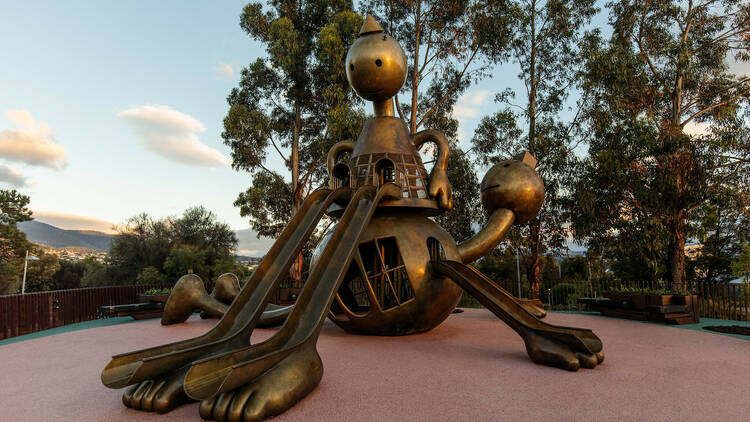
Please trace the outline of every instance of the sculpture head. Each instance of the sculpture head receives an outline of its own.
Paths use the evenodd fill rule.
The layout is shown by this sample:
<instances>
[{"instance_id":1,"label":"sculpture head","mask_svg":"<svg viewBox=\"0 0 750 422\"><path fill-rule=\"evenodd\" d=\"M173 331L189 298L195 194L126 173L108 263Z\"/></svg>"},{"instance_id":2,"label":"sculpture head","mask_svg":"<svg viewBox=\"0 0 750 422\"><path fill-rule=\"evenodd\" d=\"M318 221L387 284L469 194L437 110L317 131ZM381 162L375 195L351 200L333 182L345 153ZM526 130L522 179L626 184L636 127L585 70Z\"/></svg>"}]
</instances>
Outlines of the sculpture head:
<instances>
[{"instance_id":1,"label":"sculpture head","mask_svg":"<svg viewBox=\"0 0 750 422\"><path fill-rule=\"evenodd\" d=\"M491 214L494 210L502 208L509 209L515 213L515 224L522 224L533 218L539 212L544 200L544 185L540 177L532 166L535 161L532 156L531 160L526 159L522 161L516 160L508 160L497 163L486 173L481 183L482 204L487 214Z\"/></svg>"},{"instance_id":2,"label":"sculpture head","mask_svg":"<svg viewBox=\"0 0 750 422\"><path fill-rule=\"evenodd\" d=\"M364 99L376 102L384 101L392 97L398 92L405 82L407 67L405 54L399 43L392 37L384 33L382 29L372 17L368 15L360 31L358 39L350 47L345 61L347 78L353 89Z\"/></svg>"}]
</instances>

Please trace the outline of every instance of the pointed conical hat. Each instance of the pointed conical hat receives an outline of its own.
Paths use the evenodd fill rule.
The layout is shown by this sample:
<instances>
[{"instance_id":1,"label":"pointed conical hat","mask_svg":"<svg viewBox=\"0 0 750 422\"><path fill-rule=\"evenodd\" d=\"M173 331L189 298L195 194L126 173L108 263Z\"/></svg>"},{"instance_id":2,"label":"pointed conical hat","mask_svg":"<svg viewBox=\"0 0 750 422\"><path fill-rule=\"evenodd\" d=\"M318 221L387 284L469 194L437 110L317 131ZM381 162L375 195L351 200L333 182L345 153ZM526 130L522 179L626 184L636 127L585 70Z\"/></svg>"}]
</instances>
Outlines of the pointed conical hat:
<instances>
[{"instance_id":1,"label":"pointed conical hat","mask_svg":"<svg viewBox=\"0 0 750 422\"><path fill-rule=\"evenodd\" d=\"M370 14L368 14L360 30L359 35L360 36L372 33L383 32L382 28L375 20Z\"/></svg>"}]
</instances>

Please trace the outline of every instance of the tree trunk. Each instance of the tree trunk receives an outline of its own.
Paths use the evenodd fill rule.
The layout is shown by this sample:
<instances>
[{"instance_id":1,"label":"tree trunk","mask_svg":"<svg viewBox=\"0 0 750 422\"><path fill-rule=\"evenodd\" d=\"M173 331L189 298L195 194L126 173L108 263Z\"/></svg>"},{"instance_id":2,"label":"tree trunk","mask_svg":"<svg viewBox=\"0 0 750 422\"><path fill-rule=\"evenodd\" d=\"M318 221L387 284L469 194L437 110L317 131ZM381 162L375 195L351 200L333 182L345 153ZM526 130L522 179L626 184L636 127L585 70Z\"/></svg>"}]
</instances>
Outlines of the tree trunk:
<instances>
[{"instance_id":1,"label":"tree trunk","mask_svg":"<svg viewBox=\"0 0 750 422\"><path fill-rule=\"evenodd\" d=\"M413 65L412 86L411 110L410 131L413 135L417 130L417 112L418 100L419 70L419 54L421 31L421 1L417 1L416 7L415 24L415 41Z\"/></svg>"},{"instance_id":2,"label":"tree trunk","mask_svg":"<svg viewBox=\"0 0 750 422\"><path fill-rule=\"evenodd\" d=\"M529 67L529 78L528 107L527 111L529 124L528 129L528 147L529 151L533 156L535 153L536 127L536 121L535 117L536 111L537 80L536 69L536 55L537 51L536 44L535 21L536 16L535 11L536 1L532 1L531 6L531 26L530 30L531 40L530 39L531 47ZM535 299L540 298L541 264L541 258L539 252L540 231L541 219L532 219L529 223L531 232L530 241L532 242L531 253L531 264L527 270L527 278L529 282L530 290L530 298Z\"/></svg>"},{"instance_id":3,"label":"tree trunk","mask_svg":"<svg viewBox=\"0 0 750 422\"><path fill-rule=\"evenodd\" d=\"M299 104L295 104L295 111L294 130L292 144L290 162L291 160L293 205L293 212L296 213L300 206L302 201L302 190L299 184L299 138L301 130L301 112ZM301 252L290 268L289 273L290 279L294 287L301 287L302 276L303 256Z\"/></svg>"},{"instance_id":4,"label":"tree trunk","mask_svg":"<svg viewBox=\"0 0 750 422\"><path fill-rule=\"evenodd\" d=\"M530 86L528 102L528 109L529 129L528 133L529 141L529 150L530 154L535 155L535 144L536 132L535 123L537 86L536 63L536 54L537 50L535 28L535 6L536 2L532 0L531 9L531 47L529 67L530 81L529 86Z\"/></svg>"},{"instance_id":5,"label":"tree trunk","mask_svg":"<svg viewBox=\"0 0 750 422\"><path fill-rule=\"evenodd\" d=\"M671 248L669 253L670 267L670 281L672 291L677 292L685 289L685 273L684 269L685 257L685 235L681 215L678 215L677 220L671 225L670 229L672 236Z\"/></svg>"},{"instance_id":6,"label":"tree trunk","mask_svg":"<svg viewBox=\"0 0 750 422\"><path fill-rule=\"evenodd\" d=\"M527 269L527 277L529 284L530 290L529 295L531 299L540 299L540 285L542 268L541 267L541 257L537 254L535 254L530 257L531 261L531 265Z\"/></svg>"}]
</instances>

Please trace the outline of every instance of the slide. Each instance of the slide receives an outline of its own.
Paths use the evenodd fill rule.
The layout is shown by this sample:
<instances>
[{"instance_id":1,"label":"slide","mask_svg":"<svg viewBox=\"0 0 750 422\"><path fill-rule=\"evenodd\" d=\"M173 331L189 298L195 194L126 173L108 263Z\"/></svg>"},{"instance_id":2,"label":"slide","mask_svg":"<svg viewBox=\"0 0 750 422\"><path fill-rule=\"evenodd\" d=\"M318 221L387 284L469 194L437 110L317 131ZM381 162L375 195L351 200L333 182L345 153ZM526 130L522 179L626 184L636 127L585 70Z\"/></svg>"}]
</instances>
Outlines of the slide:
<instances>
[{"instance_id":1,"label":"slide","mask_svg":"<svg viewBox=\"0 0 750 422\"><path fill-rule=\"evenodd\" d=\"M476 270L461 263L454 261L447 260L445 261L431 261L432 269L438 273L450 278L513 329L524 339L535 334L547 338L553 339L568 346L573 350L594 355L602 351L602 342L591 330L551 325L544 322L533 315L511 295Z\"/></svg>"},{"instance_id":2,"label":"slide","mask_svg":"<svg viewBox=\"0 0 750 422\"><path fill-rule=\"evenodd\" d=\"M377 190L372 185L359 188L352 198L318 262L310 274L291 313L282 327L273 337L261 343L194 362L185 377L184 384L185 391L190 398L201 400L244 386L304 346L314 346L323 323L358 246L360 237L371 219L382 197L398 197L401 191L394 185L388 184Z\"/></svg>"},{"instance_id":3,"label":"slide","mask_svg":"<svg viewBox=\"0 0 750 422\"><path fill-rule=\"evenodd\" d=\"M281 280L287 277L289 269L314 230L318 222L331 203L335 201L346 202L352 194L351 188L343 187L336 190L320 189L313 192L303 204L266 255L261 263L217 325L205 334L195 338L114 356L100 376L104 385L111 388L120 388L159 376L169 372L207 354L216 353L226 347L234 348L247 345L252 331L261 315L255 310L263 309Z\"/></svg>"}]
</instances>

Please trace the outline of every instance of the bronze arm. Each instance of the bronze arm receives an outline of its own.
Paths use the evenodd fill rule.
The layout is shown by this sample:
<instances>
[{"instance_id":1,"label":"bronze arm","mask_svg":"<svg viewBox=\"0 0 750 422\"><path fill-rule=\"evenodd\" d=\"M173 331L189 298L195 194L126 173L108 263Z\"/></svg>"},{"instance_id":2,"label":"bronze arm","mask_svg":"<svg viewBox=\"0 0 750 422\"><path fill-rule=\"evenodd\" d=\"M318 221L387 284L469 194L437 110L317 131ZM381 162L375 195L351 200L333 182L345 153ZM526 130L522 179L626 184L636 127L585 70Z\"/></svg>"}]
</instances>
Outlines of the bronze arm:
<instances>
[{"instance_id":1,"label":"bronze arm","mask_svg":"<svg viewBox=\"0 0 750 422\"><path fill-rule=\"evenodd\" d=\"M428 188L428 192L429 196L436 199L440 208L447 210L452 209L452 195L450 183L447 176L447 170L449 154L449 143L444 134L436 130L424 130L413 135L413 145L417 149L426 142L432 142L438 146L438 156L431 172Z\"/></svg>"},{"instance_id":2,"label":"bronze arm","mask_svg":"<svg viewBox=\"0 0 750 422\"><path fill-rule=\"evenodd\" d=\"M463 263L467 264L477 260L496 247L505 237L516 219L513 211L505 208L493 210L485 226L473 237L458 245L458 250Z\"/></svg>"}]
</instances>

